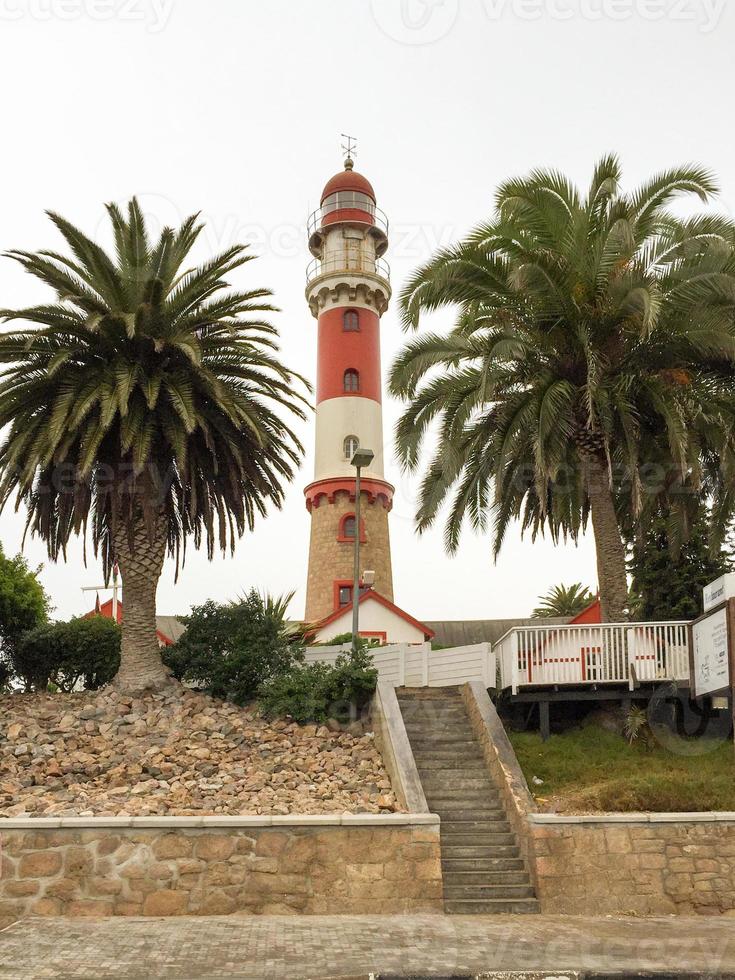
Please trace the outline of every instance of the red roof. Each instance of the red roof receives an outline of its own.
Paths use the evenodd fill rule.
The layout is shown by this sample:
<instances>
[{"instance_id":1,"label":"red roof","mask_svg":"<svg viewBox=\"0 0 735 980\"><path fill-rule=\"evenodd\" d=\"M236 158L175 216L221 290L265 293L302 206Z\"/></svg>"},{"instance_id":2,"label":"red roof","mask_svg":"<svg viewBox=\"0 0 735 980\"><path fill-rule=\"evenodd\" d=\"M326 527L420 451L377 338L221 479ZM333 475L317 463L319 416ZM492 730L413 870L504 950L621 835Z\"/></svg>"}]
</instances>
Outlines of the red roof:
<instances>
[{"instance_id":1,"label":"red roof","mask_svg":"<svg viewBox=\"0 0 735 980\"><path fill-rule=\"evenodd\" d=\"M365 194L375 202L376 198L374 190L369 181L362 175L352 170L347 169L332 177L326 184L322 193L321 200L322 203L330 195L339 191L353 191Z\"/></svg>"},{"instance_id":2,"label":"red roof","mask_svg":"<svg viewBox=\"0 0 735 980\"><path fill-rule=\"evenodd\" d=\"M95 609L84 615L82 618L91 618L97 614L109 619L113 619L113 600L109 599L100 605L98 596L95 606ZM170 637L157 628L156 631L157 637L160 643L165 646L169 646L173 645L175 641ZM117 615L116 620L119 625L122 621L123 607L122 601L118 599L117 608Z\"/></svg>"},{"instance_id":3,"label":"red roof","mask_svg":"<svg viewBox=\"0 0 735 980\"><path fill-rule=\"evenodd\" d=\"M576 624L599 624L602 622L601 609L601 605L599 597L598 597L571 620L569 625Z\"/></svg>"},{"instance_id":4,"label":"red roof","mask_svg":"<svg viewBox=\"0 0 735 980\"><path fill-rule=\"evenodd\" d=\"M426 639L432 639L436 633L426 625L417 620L389 600L373 590L367 590L360 595L359 600L360 604L372 599L391 611L414 627L422 631ZM352 601L336 610L328 616L315 625L320 629L330 624L352 609Z\"/></svg>"}]
</instances>

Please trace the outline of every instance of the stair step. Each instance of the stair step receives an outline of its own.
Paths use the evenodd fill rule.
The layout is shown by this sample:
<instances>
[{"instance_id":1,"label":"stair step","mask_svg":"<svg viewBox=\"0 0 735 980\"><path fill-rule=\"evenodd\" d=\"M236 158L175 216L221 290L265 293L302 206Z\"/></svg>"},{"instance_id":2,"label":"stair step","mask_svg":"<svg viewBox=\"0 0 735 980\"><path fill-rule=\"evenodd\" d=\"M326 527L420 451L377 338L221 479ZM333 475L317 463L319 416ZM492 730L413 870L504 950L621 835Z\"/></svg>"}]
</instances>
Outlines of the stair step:
<instances>
[{"instance_id":1,"label":"stair step","mask_svg":"<svg viewBox=\"0 0 735 980\"><path fill-rule=\"evenodd\" d=\"M448 857L455 856L459 857L464 855L459 852L466 851L471 851L475 852L486 851L492 848L499 847L512 847L516 846L515 836L511 833L507 832L505 833L494 833L485 835L487 839L481 843L455 843L452 839L442 842L442 853L446 853Z\"/></svg>"},{"instance_id":2,"label":"stair step","mask_svg":"<svg viewBox=\"0 0 735 980\"><path fill-rule=\"evenodd\" d=\"M441 834L464 835L491 833L491 828L502 822L509 827L504 811L500 809L489 813L486 819L470 820L456 820L450 817L442 820L440 827Z\"/></svg>"},{"instance_id":3,"label":"stair step","mask_svg":"<svg viewBox=\"0 0 735 980\"><path fill-rule=\"evenodd\" d=\"M473 821L471 830L466 822L455 823L450 819L443 819L440 826L441 839L447 843L458 842L460 838L464 840L478 840L480 836L509 833L514 833L508 822L501 815L483 822Z\"/></svg>"},{"instance_id":4,"label":"stair step","mask_svg":"<svg viewBox=\"0 0 735 980\"><path fill-rule=\"evenodd\" d=\"M500 884L474 885L450 884L445 881L444 888L444 900L464 899L471 900L520 899L535 898L531 884L512 885Z\"/></svg>"},{"instance_id":5,"label":"stair step","mask_svg":"<svg viewBox=\"0 0 735 980\"><path fill-rule=\"evenodd\" d=\"M463 746L477 750L479 747L476 739L462 732L425 732L417 733L412 737L408 726L407 731L411 742L416 744L416 749L431 751L445 748L458 749Z\"/></svg>"},{"instance_id":6,"label":"stair step","mask_svg":"<svg viewBox=\"0 0 735 980\"><path fill-rule=\"evenodd\" d=\"M510 856L506 857L486 858L480 860L473 858L442 858L442 865L443 873L448 874L462 873L466 872L491 874L496 872L519 871L525 872L523 860L518 856Z\"/></svg>"},{"instance_id":7,"label":"stair step","mask_svg":"<svg viewBox=\"0 0 735 980\"><path fill-rule=\"evenodd\" d=\"M452 718L445 714L438 714L432 717L413 715L404 716L403 721L407 731L413 730L417 732L462 732L474 735L475 731L466 718Z\"/></svg>"},{"instance_id":8,"label":"stair step","mask_svg":"<svg viewBox=\"0 0 735 980\"><path fill-rule=\"evenodd\" d=\"M469 847L481 847L494 845L498 836L506 835L511 833L510 829L501 826L488 828L487 832L468 834L458 834L451 831L442 832L441 837L441 843L442 847L456 846Z\"/></svg>"},{"instance_id":9,"label":"stair step","mask_svg":"<svg viewBox=\"0 0 735 980\"><path fill-rule=\"evenodd\" d=\"M536 899L529 898L512 900L500 899L471 900L461 899L452 899L444 902L445 913L454 914L471 914L475 915L494 914L534 914L539 912L539 905Z\"/></svg>"},{"instance_id":10,"label":"stair step","mask_svg":"<svg viewBox=\"0 0 735 980\"><path fill-rule=\"evenodd\" d=\"M475 775L481 773L492 779L482 759L470 753L463 754L453 753L442 754L436 753L423 753L414 751L414 760L422 776L430 778L433 773L441 774L452 772L463 773Z\"/></svg>"},{"instance_id":11,"label":"stair step","mask_svg":"<svg viewBox=\"0 0 735 980\"><path fill-rule=\"evenodd\" d=\"M444 876L445 889L448 886L469 885L519 885L529 886L530 882L528 874L524 867L519 869L488 871L445 871Z\"/></svg>"},{"instance_id":12,"label":"stair step","mask_svg":"<svg viewBox=\"0 0 735 980\"><path fill-rule=\"evenodd\" d=\"M407 713L403 715L405 725L407 729L424 730L430 732L450 732L456 730L474 734L474 730L466 716L452 715L445 711L428 714Z\"/></svg>"},{"instance_id":13,"label":"stair step","mask_svg":"<svg viewBox=\"0 0 735 980\"><path fill-rule=\"evenodd\" d=\"M431 774L422 778L422 782L427 793L435 792L443 789L475 791L484 795L489 792L496 793L496 788L486 775L465 775L460 772L437 773L433 770Z\"/></svg>"},{"instance_id":14,"label":"stair step","mask_svg":"<svg viewBox=\"0 0 735 980\"><path fill-rule=\"evenodd\" d=\"M433 745L450 739L467 742L479 749L479 745L472 730L465 726L454 725L449 727L430 723L413 724L407 721L405 725L408 735L415 740L424 742Z\"/></svg>"},{"instance_id":15,"label":"stair step","mask_svg":"<svg viewBox=\"0 0 735 980\"><path fill-rule=\"evenodd\" d=\"M480 821L497 819L501 810L500 801L488 796L484 797L480 800L469 800L465 799L457 800L438 800L429 796L427 800L432 813L436 813L443 820L458 821L471 820Z\"/></svg>"},{"instance_id":16,"label":"stair step","mask_svg":"<svg viewBox=\"0 0 735 980\"><path fill-rule=\"evenodd\" d=\"M427 777L434 773L454 772L481 773L489 775L482 759L471 754L459 754L454 752L445 754L433 753L422 753L415 751L414 757L417 767L422 774Z\"/></svg>"},{"instance_id":17,"label":"stair step","mask_svg":"<svg viewBox=\"0 0 735 980\"><path fill-rule=\"evenodd\" d=\"M496 807L502 806L500 794L493 784L487 783L483 786L477 786L471 785L467 787L448 785L439 779L432 779L428 785L422 780L423 785L428 799L430 797L438 803L445 801L451 803L455 802L459 799L467 801L475 800L484 802L493 801Z\"/></svg>"},{"instance_id":18,"label":"stair step","mask_svg":"<svg viewBox=\"0 0 735 980\"><path fill-rule=\"evenodd\" d=\"M477 860L506 857L511 858L520 857L518 845L511 843L498 843L493 845L470 846L454 845L442 846L442 859L450 860L466 858Z\"/></svg>"}]
</instances>

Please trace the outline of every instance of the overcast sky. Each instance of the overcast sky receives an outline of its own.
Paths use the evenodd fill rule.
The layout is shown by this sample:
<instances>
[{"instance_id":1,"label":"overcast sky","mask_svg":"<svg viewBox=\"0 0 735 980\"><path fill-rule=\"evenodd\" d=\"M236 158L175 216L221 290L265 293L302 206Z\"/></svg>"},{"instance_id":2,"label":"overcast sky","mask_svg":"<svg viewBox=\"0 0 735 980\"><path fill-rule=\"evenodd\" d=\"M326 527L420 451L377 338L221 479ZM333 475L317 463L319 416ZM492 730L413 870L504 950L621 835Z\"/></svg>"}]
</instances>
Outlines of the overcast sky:
<instances>
[{"instance_id":1,"label":"overcast sky","mask_svg":"<svg viewBox=\"0 0 735 980\"><path fill-rule=\"evenodd\" d=\"M720 174L723 210L731 212L735 198L732 108L734 11L719 0L242 0L0 0L0 72L3 124L0 249L58 247L58 237L42 211L56 209L90 233L106 237L102 203L137 196L158 227L200 209L208 223L201 254L249 239L261 258L246 267L237 285L270 287L275 292L285 360L314 379L316 327L304 301L305 221L328 177L341 168L340 132L358 138L357 168L370 178L392 225L390 259L395 294L415 265L489 215L498 182L536 167L553 165L586 186L596 157L612 149L620 153L629 186L670 165L695 159ZM396 601L419 618L485 618L528 614L538 595L557 582L596 584L592 541L564 548L510 534L498 563L493 563L488 540L467 531L457 558L444 556L441 527L418 540L412 526L415 480L401 476L389 445L386 477L398 487L391 522ZM312 473L313 430L304 427L308 456L281 512L274 512L240 543L234 560L191 553L177 586L167 566L158 591L159 612L179 613L208 598L233 598L251 585L277 592L296 589L293 615L303 614L309 523L302 492ZM46 563L41 576L60 617L83 613L95 600L80 588L100 581L99 564L83 566L80 547L72 548L68 565L49 565L42 543L26 543L28 560ZM49 296L7 259L0 259L0 307L43 301ZM384 370L403 341L395 303L382 319ZM23 520L8 509L0 518L0 539L7 553L19 549ZM400 406L385 399L385 430L389 439ZM450 325L443 314L431 326Z\"/></svg>"}]
</instances>

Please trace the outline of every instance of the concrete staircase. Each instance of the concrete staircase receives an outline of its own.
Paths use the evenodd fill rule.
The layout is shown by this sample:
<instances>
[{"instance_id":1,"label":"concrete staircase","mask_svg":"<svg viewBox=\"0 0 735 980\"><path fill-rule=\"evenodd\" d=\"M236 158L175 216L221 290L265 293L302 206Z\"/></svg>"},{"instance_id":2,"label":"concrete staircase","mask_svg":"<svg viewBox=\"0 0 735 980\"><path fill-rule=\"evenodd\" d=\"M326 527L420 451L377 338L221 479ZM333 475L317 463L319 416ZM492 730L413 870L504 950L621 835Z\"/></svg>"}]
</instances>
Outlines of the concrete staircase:
<instances>
[{"instance_id":1,"label":"concrete staircase","mask_svg":"<svg viewBox=\"0 0 735 980\"><path fill-rule=\"evenodd\" d=\"M514 834L509 824L500 793L491 779L460 694L457 688L424 688L412 690L396 690L407 732L430 810L441 816L441 845L445 912L457 914L538 913L539 907Z\"/></svg>"}]
</instances>

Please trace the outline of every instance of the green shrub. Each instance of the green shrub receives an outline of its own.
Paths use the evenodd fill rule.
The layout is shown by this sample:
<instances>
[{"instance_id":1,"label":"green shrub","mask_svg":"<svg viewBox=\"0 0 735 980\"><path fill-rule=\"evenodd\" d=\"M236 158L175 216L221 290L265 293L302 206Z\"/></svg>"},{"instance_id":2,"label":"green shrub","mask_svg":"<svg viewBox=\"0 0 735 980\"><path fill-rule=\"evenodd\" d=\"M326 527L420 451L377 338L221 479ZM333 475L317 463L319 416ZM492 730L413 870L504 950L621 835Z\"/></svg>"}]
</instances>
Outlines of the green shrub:
<instances>
[{"instance_id":1,"label":"green shrub","mask_svg":"<svg viewBox=\"0 0 735 980\"><path fill-rule=\"evenodd\" d=\"M317 646L336 646L346 644L351 644L352 640L352 632L345 632L335 636L327 641L313 644ZM381 644L379 639L375 637L366 637L358 636L358 640L357 644L358 650L365 650L369 648L380 646Z\"/></svg>"},{"instance_id":2,"label":"green shrub","mask_svg":"<svg viewBox=\"0 0 735 980\"><path fill-rule=\"evenodd\" d=\"M242 704L254 698L260 684L272 677L290 671L302 656L301 635L290 627L286 619L286 609L291 596L276 598L261 595L252 589L243 599L233 603L221 604L210 601L193 609L191 615L183 618L186 630L178 642L164 651L163 658L176 678L197 685L215 696Z\"/></svg>"},{"instance_id":3,"label":"green shrub","mask_svg":"<svg viewBox=\"0 0 735 980\"><path fill-rule=\"evenodd\" d=\"M6 557L0 545L0 658L2 662L0 677L0 687L5 686L12 678L13 660L20 642L24 634L47 622L50 602L38 578L40 567L35 570L30 568L25 558L20 555L11 558ZM1 676L9 674L3 683Z\"/></svg>"},{"instance_id":4,"label":"green shrub","mask_svg":"<svg viewBox=\"0 0 735 980\"><path fill-rule=\"evenodd\" d=\"M289 717L299 723L311 721L322 722L332 717L343 722L356 718L375 690L377 684L378 672L372 665L372 660L366 652L362 651L355 656L349 654L338 657L334 666L322 663L307 664L295 667L286 673L272 678L261 685L258 693L260 708L267 717Z\"/></svg>"},{"instance_id":5,"label":"green shrub","mask_svg":"<svg viewBox=\"0 0 735 980\"><path fill-rule=\"evenodd\" d=\"M78 618L65 622L43 625L24 634L11 658L13 672L24 684L26 689L45 690L52 684L61 691L68 692L75 690L81 682L87 690L95 690L110 682L117 672L120 660L120 628L113 620L100 616L85 619Z\"/></svg>"}]
</instances>

